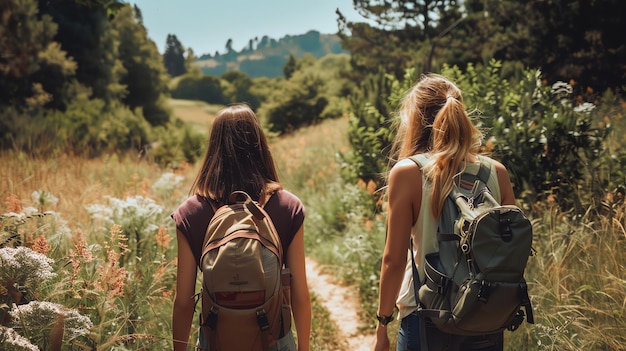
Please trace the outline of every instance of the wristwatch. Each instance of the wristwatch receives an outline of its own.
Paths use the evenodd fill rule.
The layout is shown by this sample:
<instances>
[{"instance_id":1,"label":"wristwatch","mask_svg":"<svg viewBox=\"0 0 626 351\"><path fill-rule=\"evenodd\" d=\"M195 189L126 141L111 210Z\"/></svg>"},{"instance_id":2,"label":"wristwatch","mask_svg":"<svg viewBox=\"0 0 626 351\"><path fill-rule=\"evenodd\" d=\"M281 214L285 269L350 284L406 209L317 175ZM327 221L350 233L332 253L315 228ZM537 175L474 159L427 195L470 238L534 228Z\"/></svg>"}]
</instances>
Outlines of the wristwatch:
<instances>
[{"instance_id":1,"label":"wristwatch","mask_svg":"<svg viewBox=\"0 0 626 351\"><path fill-rule=\"evenodd\" d=\"M390 316L385 316L377 315L376 317L378 321L382 326L386 326L395 319L393 317L393 312Z\"/></svg>"}]
</instances>

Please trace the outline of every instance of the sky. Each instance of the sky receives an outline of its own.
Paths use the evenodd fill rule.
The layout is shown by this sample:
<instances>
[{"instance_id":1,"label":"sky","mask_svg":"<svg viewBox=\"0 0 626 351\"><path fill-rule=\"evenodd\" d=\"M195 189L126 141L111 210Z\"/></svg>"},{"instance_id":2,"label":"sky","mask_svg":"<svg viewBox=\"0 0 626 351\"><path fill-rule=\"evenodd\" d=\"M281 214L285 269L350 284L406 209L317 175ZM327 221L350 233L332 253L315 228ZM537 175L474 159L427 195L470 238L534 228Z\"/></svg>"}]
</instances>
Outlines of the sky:
<instances>
[{"instance_id":1,"label":"sky","mask_svg":"<svg viewBox=\"0 0 626 351\"><path fill-rule=\"evenodd\" d=\"M233 49L238 51L247 46L250 39L260 38L265 35L277 40L287 35L299 35L315 29L323 34L333 34L337 32L337 16L334 11L338 8L349 21L365 21L354 9L351 0L183 0L127 0L132 5L137 5L142 13L144 25L147 29L148 35L156 44L162 54L168 34L174 34L185 48L192 48L196 56L209 53L212 55L217 51L224 53L226 41L233 39Z\"/></svg>"}]
</instances>

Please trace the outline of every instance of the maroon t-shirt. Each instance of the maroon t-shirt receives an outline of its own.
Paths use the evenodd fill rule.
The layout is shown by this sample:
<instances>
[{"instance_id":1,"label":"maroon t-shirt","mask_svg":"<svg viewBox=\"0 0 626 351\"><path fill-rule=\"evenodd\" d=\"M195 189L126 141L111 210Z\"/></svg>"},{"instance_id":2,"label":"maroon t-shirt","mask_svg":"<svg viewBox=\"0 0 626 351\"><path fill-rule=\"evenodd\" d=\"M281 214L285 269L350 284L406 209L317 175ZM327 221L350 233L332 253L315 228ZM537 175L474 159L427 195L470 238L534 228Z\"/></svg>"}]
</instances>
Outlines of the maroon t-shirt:
<instances>
[{"instance_id":1,"label":"maroon t-shirt","mask_svg":"<svg viewBox=\"0 0 626 351\"><path fill-rule=\"evenodd\" d=\"M205 198L196 195L189 198L178 207L171 215L176 224L176 228L184 235L189 243L197 264L199 266L205 232L212 217L214 212L210 204ZM286 252L295 235L304 222L305 212L304 206L298 197L291 193L285 190L280 190L274 194L264 208L270 217L280 237L284 254Z\"/></svg>"}]
</instances>

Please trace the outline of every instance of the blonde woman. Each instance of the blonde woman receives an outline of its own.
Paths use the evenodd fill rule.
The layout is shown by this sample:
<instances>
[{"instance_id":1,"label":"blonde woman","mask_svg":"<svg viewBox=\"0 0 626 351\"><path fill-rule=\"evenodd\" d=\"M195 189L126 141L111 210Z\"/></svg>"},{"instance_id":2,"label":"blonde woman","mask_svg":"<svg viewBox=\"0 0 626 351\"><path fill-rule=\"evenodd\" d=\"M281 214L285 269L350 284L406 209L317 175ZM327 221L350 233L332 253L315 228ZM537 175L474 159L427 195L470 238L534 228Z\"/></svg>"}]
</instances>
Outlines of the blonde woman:
<instances>
[{"instance_id":1,"label":"blonde woman","mask_svg":"<svg viewBox=\"0 0 626 351\"><path fill-rule=\"evenodd\" d=\"M400 324L396 350L421 350L420 343L430 336L429 350L444 349L449 350L460 349L502 350L502 333L476 337L460 337L445 345L432 340L437 332L425 319L418 317L414 290L411 259L407 259L410 239L413 244L412 253L418 266L420 281L424 278L423 264L425 255L439 250L436 236L438 221L445 201L458 175L464 172L477 172L482 162L491 168L491 176L487 183L497 201L503 204L515 204L513 189L506 169L500 162L478 154L483 135L472 123L462 99L461 91L449 80L442 76L431 74L422 77L404 97L399 112L400 124L392 147L392 159L398 160L390 169L387 181L388 216L387 221L387 235L382 262L379 292L378 322L374 351L389 350L388 323L393 320L393 312L397 307ZM414 162L406 158L417 154L425 154L429 162L422 169ZM420 323L426 321L427 335L420 335Z\"/></svg>"}]
</instances>

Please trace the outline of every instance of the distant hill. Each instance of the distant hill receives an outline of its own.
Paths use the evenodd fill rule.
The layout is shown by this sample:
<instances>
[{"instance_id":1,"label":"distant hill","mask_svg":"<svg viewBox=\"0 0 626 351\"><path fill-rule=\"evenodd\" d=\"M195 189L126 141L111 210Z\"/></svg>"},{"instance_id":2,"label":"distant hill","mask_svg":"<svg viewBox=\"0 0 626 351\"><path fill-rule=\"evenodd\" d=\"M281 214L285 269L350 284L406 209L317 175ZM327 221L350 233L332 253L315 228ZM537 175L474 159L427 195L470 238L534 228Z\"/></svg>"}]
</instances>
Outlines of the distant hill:
<instances>
[{"instance_id":1,"label":"distant hill","mask_svg":"<svg viewBox=\"0 0 626 351\"><path fill-rule=\"evenodd\" d=\"M259 40L251 39L247 47L238 52L231 49L227 53L211 55L202 55L194 64L200 67L203 73L208 75L219 76L227 71L234 70L241 71L252 78L265 76L270 78L283 76L283 67L290 55L298 58L307 53L317 58L333 53L349 53L341 47L340 39L337 35L321 34L317 31L310 31L305 34L292 36L288 35L277 40L264 36Z\"/></svg>"}]
</instances>

